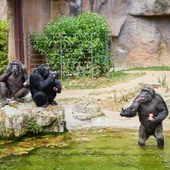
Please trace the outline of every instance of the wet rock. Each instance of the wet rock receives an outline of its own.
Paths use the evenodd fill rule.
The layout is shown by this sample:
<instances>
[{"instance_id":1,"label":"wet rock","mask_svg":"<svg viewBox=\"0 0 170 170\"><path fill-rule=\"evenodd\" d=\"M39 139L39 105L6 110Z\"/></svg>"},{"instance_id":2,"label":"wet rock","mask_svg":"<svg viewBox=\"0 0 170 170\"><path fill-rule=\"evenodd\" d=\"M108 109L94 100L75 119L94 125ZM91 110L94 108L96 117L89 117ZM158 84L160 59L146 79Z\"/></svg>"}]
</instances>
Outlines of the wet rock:
<instances>
[{"instance_id":1,"label":"wet rock","mask_svg":"<svg viewBox=\"0 0 170 170\"><path fill-rule=\"evenodd\" d=\"M73 109L72 113L74 118L82 121L89 120L91 120L93 118L99 117L104 115L100 108L101 107L97 107L94 105L86 102L84 103L78 103Z\"/></svg>"},{"instance_id":2,"label":"wet rock","mask_svg":"<svg viewBox=\"0 0 170 170\"><path fill-rule=\"evenodd\" d=\"M63 108L59 105L57 106L52 106L50 105L46 108L38 107L37 108L33 102L28 102L30 103L20 103L6 106L0 110L0 137L7 138L17 138L22 136L26 134L30 131L28 124L29 121L32 120L40 127L41 127L44 132L63 132L65 129L65 112Z\"/></svg>"}]
</instances>

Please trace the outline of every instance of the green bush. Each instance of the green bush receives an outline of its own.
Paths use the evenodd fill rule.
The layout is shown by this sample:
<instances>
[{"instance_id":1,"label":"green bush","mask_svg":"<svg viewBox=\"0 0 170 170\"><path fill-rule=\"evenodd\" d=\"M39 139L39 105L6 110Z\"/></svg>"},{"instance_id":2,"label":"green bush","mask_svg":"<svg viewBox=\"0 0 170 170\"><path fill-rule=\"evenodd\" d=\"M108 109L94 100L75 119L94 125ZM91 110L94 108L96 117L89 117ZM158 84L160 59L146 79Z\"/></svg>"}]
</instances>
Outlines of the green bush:
<instances>
[{"instance_id":1,"label":"green bush","mask_svg":"<svg viewBox=\"0 0 170 170\"><path fill-rule=\"evenodd\" d=\"M36 135L42 132L43 131L43 127L38 124L37 123L34 119L30 119L28 122L27 126L29 133L33 134L31 135Z\"/></svg>"},{"instance_id":2,"label":"green bush","mask_svg":"<svg viewBox=\"0 0 170 170\"><path fill-rule=\"evenodd\" d=\"M85 12L87 13L82 13L78 16L73 18L63 17L53 21L47 24L44 29L41 33L33 33L31 36L31 41L35 50L39 51L38 52L47 56L47 62L54 70L58 70L62 68L62 74L65 76L74 74L75 75L80 74L87 75L91 73L93 67L95 75L105 74L108 70L109 62L108 56L106 56L106 47L109 43L109 39L110 30L106 21L103 16L96 13Z\"/></svg>"},{"instance_id":3,"label":"green bush","mask_svg":"<svg viewBox=\"0 0 170 170\"><path fill-rule=\"evenodd\" d=\"M0 59L1 57L0 62L0 74L2 73L4 69L8 62L7 51L8 53L8 40L7 42L8 38L8 26L7 21L3 20L5 21L0 20Z\"/></svg>"}]
</instances>

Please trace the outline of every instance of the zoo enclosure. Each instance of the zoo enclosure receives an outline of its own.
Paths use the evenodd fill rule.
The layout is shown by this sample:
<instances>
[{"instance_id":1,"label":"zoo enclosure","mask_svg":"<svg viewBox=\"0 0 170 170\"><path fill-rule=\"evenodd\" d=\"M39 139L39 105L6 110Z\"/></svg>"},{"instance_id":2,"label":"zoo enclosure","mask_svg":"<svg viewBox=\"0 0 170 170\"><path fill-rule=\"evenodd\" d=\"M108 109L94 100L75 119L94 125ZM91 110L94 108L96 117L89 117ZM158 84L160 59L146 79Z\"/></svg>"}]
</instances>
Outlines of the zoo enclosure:
<instances>
[{"instance_id":1,"label":"zoo enclosure","mask_svg":"<svg viewBox=\"0 0 170 170\"><path fill-rule=\"evenodd\" d=\"M80 57L78 61L74 70L72 70L72 75L68 75L66 76L81 75L82 72L85 75L89 75L90 73L92 80L98 71L95 68L99 60L95 60L101 58L101 60L105 61L104 65L109 69L114 67L114 61L112 45L112 39L110 35L108 43L106 39L107 38L105 35L101 35L103 40L104 49L104 53L101 53L100 50L96 51L94 51L94 47L95 45L93 41L95 37L92 32L89 37L90 42L88 46L83 44L81 44L82 49L87 50L89 50L87 55ZM69 62L65 62L65 56L67 52L67 45L64 40L62 34L58 35L58 43L55 44L51 50L52 50L53 54L59 56L60 61L56 71L60 73L61 77L61 81L62 80L65 74L65 65L72 64L72 60L73 60L72 56L68 56L69 58ZM30 34L28 34L28 63L29 69L28 67L29 72L30 72L38 66L47 62L49 57L45 54L41 54L36 51L33 47L30 40ZM79 46L75 44L72 46L74 51Z\"/></svg>"}]
</instances>

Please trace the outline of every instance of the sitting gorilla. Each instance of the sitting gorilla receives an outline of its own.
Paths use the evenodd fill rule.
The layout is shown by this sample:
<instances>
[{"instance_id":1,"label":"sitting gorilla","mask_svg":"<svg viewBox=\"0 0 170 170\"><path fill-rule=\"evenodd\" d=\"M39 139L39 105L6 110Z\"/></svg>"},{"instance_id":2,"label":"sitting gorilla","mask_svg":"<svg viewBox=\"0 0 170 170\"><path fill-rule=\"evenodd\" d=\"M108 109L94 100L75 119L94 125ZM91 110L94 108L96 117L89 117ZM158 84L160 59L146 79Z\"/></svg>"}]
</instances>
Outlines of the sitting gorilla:
<instances>
[{"instance_id":1,"label":"sitting gorilla","mask_svg":"<svg viewBox=\"0 0 170 170\"><path fill-rule=\"evenodd\" d=\"M37 106L39 107L41 106L46 107L48 104L57 105L57 102L54 101L55 96L56 98L57 93L61 93L62 87L61 88L61 83L57 80L55 79L59 76L58 75L56 72L52 72L47 64L42 64L44 65L41 65L32 72L30 76L30 91L32 95L32 97Z\"/></svg>"},{"instance_id":2,"label":"sitting gorilla","mask_svg":"<svg viewBox=\"0 0 170 170\"><path fill-rule=\"evenodd\" d=\"M11 98L13 97L16 101L23 102L22 96L23 97L25 97L29 92L28 81L28 77L27 72L25 68L20 61L16 60L12 62L8 64L8 65L4 71L4 75L3 73L0 77L0 97L2 101L2 107L3 107L8 104L7 98Z\"/></svg>"},{"instance_id":3,"label":"sitting gorilla","mask_svg":"<svg viewBox=\"0 0 170 170\"><path fill-rule=\"evenodd\" d=\"M160 95L155 93L155 92L152 88L148 87L143 87L145 88L142 88L140 93L134 100L131 106L125 109L122 108L122 110L120 113L121 116L130 117L132 117L136 115L136 112L138 112L139 116L140 123L139 134L139 140L138 144L141 146L145 146L145 143L147 139L148 139L150 135L154 135L154 136L157 140L157 147L162 148L164 147L164 143L163 130L162 121L167 117L168 113L168 109L163 99Z\"/></svg>"}]
</instances>

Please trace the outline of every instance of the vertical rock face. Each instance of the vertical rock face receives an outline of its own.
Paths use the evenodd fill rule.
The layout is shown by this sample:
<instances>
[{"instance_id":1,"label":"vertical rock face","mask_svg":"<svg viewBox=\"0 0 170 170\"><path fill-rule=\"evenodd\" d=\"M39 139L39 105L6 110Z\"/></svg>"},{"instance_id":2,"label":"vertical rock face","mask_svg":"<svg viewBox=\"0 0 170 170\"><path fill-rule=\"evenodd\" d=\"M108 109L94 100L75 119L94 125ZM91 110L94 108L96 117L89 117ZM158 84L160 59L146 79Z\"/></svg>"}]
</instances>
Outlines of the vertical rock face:
<instances>
[{"instance_id":1,"label":"vertical rock face","mask_svg":"<svg viewBox=\"0 0 170 170\"><path fill-rule=\"evenodd\" d=\"M141 0L143 1L139 0L134 0L136 1L131 0L130 3L131 3L131 7L129 11L131 13L129 14L135 15L139 15L139 16L143 15L147 16L160 15L169 15L170 13L170 1L168 0Z\"/></svg>"},{"instance_id":2,"label":"vertical rock face","mask_svg":"<svg viewBox=\"0 0 170 170\"><path fill-rule=\"evenodd\" d=\"M151 66L170 65L170 56L169 52L170 48L170 22L169 18L170 12L170 0L112 0L108 0L100 1L94 0L91 4L93 11L104 15L110 26L112 31L112 36L114 37L113 48L114 53L113 53L115 68L117 70L125 69L133 67L142 66L144 67Z\"/></svg>"},{"instance_id":3,"label":"vertical rock face","mask_svg":"<svg viewBox=\"0 0 170 170\"><path fill-rule=\"evenodd\" d=\"M111 28L112 32L112 36L118 36L120 32L120 30L124 23L126 19L128 10L129 3L128 0L104 0L102 1L94 0L92 4L90 5L92 6L91 8L93 12L96 12L102 14L106 19L108 23Z\"/></svg>"},{"instance_id":4,"label":"vertical rock face","mask_svg":"<svg viewBox=\"0 0 170 170\"><path fill-rule=\"evenodd\" d=\"M57 18L64 16L67 16L72 17L78 15L81 11L81 5L82 1L81 3L82 0L59 0L55 1L57 0L52 0L51 11L52 17L51 15L52 19Z\"/></svg>"},{"instance_id":5,"label":"vertical rock face","mask_svg":"<svg viewBox=\"0 0 170 170\"><path fill-rule=\"evenodd\" d=\"M144 17L135 17L131 16L127 18L118 38L117 46L115 50L115 67L119 69L123 69L132 67L143 66L153 66L166 65L170 65L170 57L168 53L170 46L169 40L170 36L169 34L170 32L168 28L170 27L170 22L167 17L154 17L150 18Z\"/></svg>"}]
</instances>

